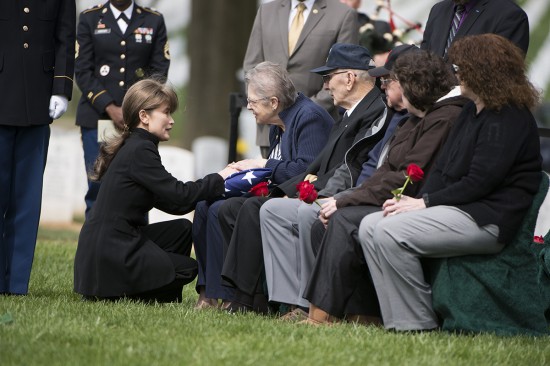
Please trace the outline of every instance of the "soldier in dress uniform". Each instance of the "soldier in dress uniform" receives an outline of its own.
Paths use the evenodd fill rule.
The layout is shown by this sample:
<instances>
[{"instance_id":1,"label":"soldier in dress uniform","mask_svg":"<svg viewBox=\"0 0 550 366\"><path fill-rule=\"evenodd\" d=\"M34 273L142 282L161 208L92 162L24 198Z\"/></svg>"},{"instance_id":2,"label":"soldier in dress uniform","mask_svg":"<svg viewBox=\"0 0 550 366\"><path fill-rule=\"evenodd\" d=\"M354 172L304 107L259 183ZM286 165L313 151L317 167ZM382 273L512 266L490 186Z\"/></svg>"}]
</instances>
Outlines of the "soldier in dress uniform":
<instances>
[{"instance_id":1,"label":"soldier in dress uniform","mask_svg":"<svg viewBox=\"0 0 550 366\"><path fill-rule=\"evenodd\" d=\"M98 120L111 119L117 128L124 129L121 106L123 98L128 88L137 81L152 74L167 76L170 60L166 29L163 16L155 10L140 6L131 0L111 0L105 3L84 11L80 15L77 33L75 77L82 94L77 109L76 124L81 127L81 131L84 153L86 172L90 172L97 157L99 148L98 137ZM88 180L88 191L85 198L87 218L99 190L99 183Z\"/></svg>"},{"instance_id":2,"label":"soldier in dress uniform","mask_svg":"<svg viewBox=\"0 0 550 366\"><path fill-rule=\"evenodd\" d=\"M65 112L72 94L73 81L76 14L75 0L12 0L0 2L0 33L2 37L0 44L0 294L27 294L35 247L41 207L43 175L48 149L51 123Z\"/></svg>"}]
</instances>

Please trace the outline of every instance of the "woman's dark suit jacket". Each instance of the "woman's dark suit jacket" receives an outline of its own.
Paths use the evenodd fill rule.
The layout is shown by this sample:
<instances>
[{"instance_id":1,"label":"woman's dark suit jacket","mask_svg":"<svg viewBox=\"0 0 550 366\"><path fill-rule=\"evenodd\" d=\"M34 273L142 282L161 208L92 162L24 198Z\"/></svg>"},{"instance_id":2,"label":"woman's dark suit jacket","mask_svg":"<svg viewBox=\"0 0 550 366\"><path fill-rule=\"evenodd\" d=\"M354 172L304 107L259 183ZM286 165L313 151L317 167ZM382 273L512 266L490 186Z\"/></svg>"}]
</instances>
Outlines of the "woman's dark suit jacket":
<instances>
[{"instance_id":1,"label":"woman's dark suit jacket","mask_svg":"<svg viewBox=\"0 0 550 366\"><path fill-rule=\"evenodd\" d=\"M224 181L219 174L211 174L200 180L186 183L179 181L166 171L162 164L158 149L158 138L145 130L136 128L116 155L103 178L97 200L91 212L90 218L85 223L80 234L75 260L74 275L74 291L87 296L110 297L136 294L163 286L173 281L175 277L175 273L172 262L162 249L141 233L140 228L146 225L145 218L148 211L154 207L171 214L185 214L194 209L196 202L207 199L212 199L224 193Z\"/></svg>"}]
</instances>

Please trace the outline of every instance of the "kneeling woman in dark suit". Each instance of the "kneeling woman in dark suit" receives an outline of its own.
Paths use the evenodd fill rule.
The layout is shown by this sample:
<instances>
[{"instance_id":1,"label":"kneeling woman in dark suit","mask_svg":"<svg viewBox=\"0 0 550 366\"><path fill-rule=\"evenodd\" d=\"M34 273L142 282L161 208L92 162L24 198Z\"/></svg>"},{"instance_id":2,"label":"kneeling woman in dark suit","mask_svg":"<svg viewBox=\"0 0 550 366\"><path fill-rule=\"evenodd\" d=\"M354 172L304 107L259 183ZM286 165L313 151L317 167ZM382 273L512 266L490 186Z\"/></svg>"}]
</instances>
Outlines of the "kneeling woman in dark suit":
<instances>
[{"instance_id":1,"label":"kneeling woman in dark suit","mask_svg":"<svg viewBox=\"0 0 550 366\"><path fill-rule=\"evenodd\" d=\"M94 167L93 178L100 179L102 183L97 200L80 233L74 268L74 291L88 298L115 299L123 297L148 301L168 302L181 300L182 287L196 278L197 266L195 260L189 257L191 246L191 224L188 220L182 219L146 225L146 213L154 207L171 214L181 215L192 211L198 201L214 199L224 193L224 177L236 171L228 168L197 181L185 183L177 180L163 168L158 150L158 141L168 141L174 121L170 114L177 108L177 96L171 87L156 80L141 80L128 90L122 105L125 128L120 137L103 146Z\"/></svg>"}]
</instances>

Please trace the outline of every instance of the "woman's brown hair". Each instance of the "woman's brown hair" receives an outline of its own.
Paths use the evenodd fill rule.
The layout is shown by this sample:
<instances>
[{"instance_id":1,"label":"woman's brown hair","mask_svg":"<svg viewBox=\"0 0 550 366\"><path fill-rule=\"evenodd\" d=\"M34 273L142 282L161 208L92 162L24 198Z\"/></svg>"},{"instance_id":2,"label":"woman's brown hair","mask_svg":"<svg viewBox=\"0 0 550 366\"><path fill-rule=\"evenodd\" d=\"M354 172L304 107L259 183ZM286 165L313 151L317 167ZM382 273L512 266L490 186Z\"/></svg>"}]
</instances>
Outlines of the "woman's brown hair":
<instances>
[{"instance_id":1,"label":"woman's brown hair","mask_svg":"<svg viewBox=\"0 0 550 366\"><path fill-rule=\"evenodd\" d=\"M143 110L148 113L166 103L169 107L171 114L178 108L178 100L177 95L173 88L161 78L151 78L139 81L129 88L124 98L122 105L122 110L124 122L124 129L119 136L113 138L101 145L98 157L90 174L90 179L95 180L100 180L105 173L113 159L126 140L140 123L139 112Z\"/></svg>"},{"instance_id":2,"label":"woman's brown hair","mask_svg":"<svg viewBox=\"0 0 550 366\"><path fill-rule=\"evenodd\" d=\"M463 37L454 41L449 51L449 62L456 66L457 73L461 81L482 100L486 108L499 111L505 105L512 104L518 107L534 108L539 103L540 93L526 77L526 66L523 51L506 38L495 34L483 34Z\"/></svg>"},{"instance_id":3,"label":"woman's brown hair","mask_svg":"<svg viewBox=\"0 0 550 366\"><path fill-rule=\"evenodd\" d=\"M403 90L404 95L414 107L422 111L428 111L437 100L449 93L455 85L455 79L449 66L445 64L442 58L430 52L422 50L404 53L397 59L393 68L392 72L399 81Z\"/></svg>"}]
</instances>

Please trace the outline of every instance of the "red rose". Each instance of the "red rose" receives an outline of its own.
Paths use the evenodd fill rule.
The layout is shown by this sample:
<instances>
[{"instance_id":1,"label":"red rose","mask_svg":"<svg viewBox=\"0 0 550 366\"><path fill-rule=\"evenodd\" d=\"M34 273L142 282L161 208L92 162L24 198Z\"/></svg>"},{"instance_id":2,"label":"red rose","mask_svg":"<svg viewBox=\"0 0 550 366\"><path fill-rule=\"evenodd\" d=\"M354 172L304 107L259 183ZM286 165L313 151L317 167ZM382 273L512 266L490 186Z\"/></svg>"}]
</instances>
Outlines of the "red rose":
<instances>
[{"instance_id":1,"label":"red rose","mask_svg":"<svg viewBox=\"0 0 550 366\"><path fill-rule=\"evenodd\" d=\"M299 195L299 199L305 202L306 203L311 204L316 201L317 197L318 197L318 193L313 184L312 184L308 181L303 181L296 185Z\"/></svg>"},{"instance_id":2,"label":"red rose","mask_svg":"<svg viewBox=\"0 0 550 366\"><path fill-rule=\"evenodd\" d=\"M534 243L540 244L544 244L544 238L541 236L534 236Z\"/></svg>"},{"instance_id":3,"label":"red rose","mask_svg":"<svg viewBox=\"0 0 550 366\"><path fill-rule=\"evenodd\" d=\"M424 174L423 170L417 165L412 163L408 165L407 170L407 175L410 179L413 182L417 182L423 179L424 175Z\"/></svg>"},{"instance_id":4,"label":"red rose","mask_svg":"<svg viewBox=\"0 0 550 366\"><path fill-rule=\"evenodd\" d=\"M398 202L400 200L405 189L409 182L417 182L423 179L424 173L422 169L417 165L412 163L407 166L407 172L405 176L406 178L404 185L391 191L395 198Z\"/></svg>"},{"instance_id":5,"label":"red rose","mask_svg":"<svg viewBox=\"0 0 550 366\"><path fill-rule=\"evenodd\" d=\"M249 191L253 196L258 196L265 197L269 195L268 183L266 182L260 182L251 188Z\"/></svg>"}]
</instances>

